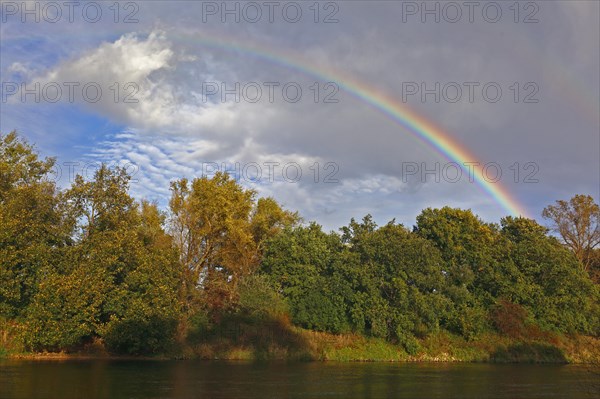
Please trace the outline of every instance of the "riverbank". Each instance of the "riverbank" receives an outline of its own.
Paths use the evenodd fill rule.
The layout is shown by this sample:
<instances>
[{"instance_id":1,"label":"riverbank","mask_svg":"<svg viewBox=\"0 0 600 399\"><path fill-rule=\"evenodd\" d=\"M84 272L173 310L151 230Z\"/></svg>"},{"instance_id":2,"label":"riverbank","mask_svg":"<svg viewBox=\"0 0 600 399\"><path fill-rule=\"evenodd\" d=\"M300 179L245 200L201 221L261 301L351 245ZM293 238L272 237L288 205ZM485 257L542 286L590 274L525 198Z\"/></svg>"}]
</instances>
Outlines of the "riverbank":
<instances>
[{"instance_id":1,"label":"riverbank","mask_svg":"<svg viewBox=\"0 0 600 399\"><path fill-rule=\"evenodd\" d=\"M304 330L298 330L299 335L308 343L308 350L299 351L292 347L275 344L265 347L232 346L215 344L211 345L205 344L192 349L186 358L245 360L259 360L263 359L292 360L338 361L347 362L479 362L502 363L565 363L600 364L600 339L586 336L556 336L549 340L519 340L495 334L485 334L472 341L467 341L461 337L444 332L432 335L419 341L420 350L414 355L408 354L401 346L393 344L382 339L364 337L357 335L335 335Z\"/></svg>"},{"instance_id":2,"label":"riverbank","mask_svg":"<svg viewBox=\"0 0 600 399\"><path fill-rule=\"evenodd\" d=\"M213 339L191 345L187 344L174 349L170 353L152 356L132 356L111 354L104 349L100 341L75 352L44 353L4 352L2 357L12 359L41 360L87 360L96 359L119 360L167 360L171 359L238 360L254 361L265 360L357 362L478 362L501 363L547 363L600 364L600 339L586 336L555 336L542 340L521 340L495 334L485 334L472 341L467 341L461 337L444 332L433 335L419 341L419 351L414 355L410 355L401 347L380 339L351 334L335 335L294 328L286 337L267 337L236 340L224 338Z\"/></svg>"}]
</instances>

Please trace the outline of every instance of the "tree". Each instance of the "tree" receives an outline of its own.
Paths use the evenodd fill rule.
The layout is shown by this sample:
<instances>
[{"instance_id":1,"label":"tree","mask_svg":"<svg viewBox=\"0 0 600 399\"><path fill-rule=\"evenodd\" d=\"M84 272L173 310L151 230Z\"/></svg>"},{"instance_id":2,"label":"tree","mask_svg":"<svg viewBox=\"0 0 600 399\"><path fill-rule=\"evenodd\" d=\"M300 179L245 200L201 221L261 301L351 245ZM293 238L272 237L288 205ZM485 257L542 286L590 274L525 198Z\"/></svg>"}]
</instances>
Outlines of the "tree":
<instances>
[{"instance_id":1,"label":"tree","mask_svg":"<svg viewBox=\"0 0 600 399\"><path fill-rule=\"evenodd\" d=\"M445 279L444 292L452 301L452 310L445 323L445 327L466 337L472 338L487 327L486 308L494 303L500 284L498 273L503 255L498 244L498 232L496 226L485 223L470 211L445 207L440 209L425 209L417 218L417 224L413 230L416 234L430 241L440 250L444 263L443 267Z\"/></svg>"},{"instance_id":2,"label":"tree","mask_svg":"<svg viewBox=\"0 0 600 399\"><path fill-rule=\"evenodd\" d=\"M27 311L27 345L33 349L68 350L98 338L102 338L111 351L137 354L162 352L170 346L174 338L181 307L177 295L180 278L178 255L170 239L161 227L164 217L153 203L142 202L139 206L128 193L129 178L122 168L110 169L103 164L90 182L78 176L70 189L63 193L62 198L67 205L65 212L72 221L71 235L76 238L75 242L64 250L60 261L42 268L39 289Z\"/></svg>"},{"instance_id":3,"label":"tree","mask_svg":"<svg viewBox=\"0 0 600 399\"><path fill-rule=\"evenodd\" d=\"M171 184L172 196L170 202L171 215L170 228L180 252L184 272L183 295L189 305L199 291L206 294L204 299L210 308L216 309L229 307L235 298L234 289L240 276L252 272L256 261L252 255L256 250L249 228L249 221L255 195L254 190L246 190L227 174L219 172L211 179L205 177L194 179L191 183L185 178Z\"/></svg>"},{"instance_id":4,"label":"tree","mask_svg":"<svg viewBox=\"0 0 600 399\"><path fill-rule=\"evenodd\" d=\"M58 249L65 244L68 238L63 225L55 184L47 179L55 163L53 158L40 159L34 148L13 131L7 135L0 134L0 317L14 318L22 315L37 289L41 270L47 265L55 262L58 255Z\"/></svg>"},{"instance_id":5,"label":"tree","mask_svg":"<svg viewBox=\"0 0 600 399\"><path fill-rule=\"evenodd\" d=\"M592 257L589 270L590 277L595 284L600 284L600 248L596 248L596 249L592 251Z\"/></svg>"},{"instance_id":6,"label":"tree","mask_svg":"<svg viewBox=\"0 0 600 399\"><path fill-rule=\"evenodd\" d=\"M346 281L333 278L333 268L340 250L340 241L337 235L324 233L319 225L312 223L307 226L288 227L282 233L275 236L267 242L265 253L260 272L267 276L276 289L287 301L293 322L298 325L315 330L339 333L349 328L345 299L342 293Z\"/></svg>"},{"instance_id":7,"label":"tree","mask_svg":"<svg viewBox=\"0 0 600 399\"><path fill-rule=\"evenodd\" d=\"M556 201L556 205L550 205L543 210L542 215L544 218L550 220L552 224L551 228L560 235L565 245L573 251L579 262L583 270L588 271L593 259L593 251L600 243L600 208L589 195L576 195L568 201L560 200Z\"/></svg>"},{"instance_id":8,"label":"tree","mask_svg":"<svg viewBox=\"0 0 600 399\"><path fill-rule=\"evenodd\" d=\"M133 258L136 259L136 264L126 276L114 299L115 303L121 304L120 308L109 316L109 320L102 332L102 336L107 344L108 348L117 352L134 354L149 353L162 353L170 349L174 343L176 329L181 316L181 305L177 293L181 279L181 272L178 253L172 242L172 238L164 231L163 226L166 217L164 213L160 212L156 204L142 201L139 207L139 222L135 225L136 238Z\"/></svg>"},{"instance_id":9,"label":"tree","mask_svg":"<svg viewBox=\"0 0 600 399\"><path fill-rule=\"evenodd\" d=\"M138 218L136 201L128 194L130 177L124 168L110 169L103 163L95 173L93 181L86 181L82 176L77 175L73 184L62 196L61 200L68 204L67 213L76 227L75 236L81 241L97 233L116 230L127 225L135 224Z\"/></svg>"},{"instance_id":10,"label":"tree","mask_svg":"<svg viewBox=\"0 0 600 399\"><path fill-rule=\"evenodd\" d=\"M51 158L40 160L35 148L17 135L16 130L6 135L0 134L0 200L5 201L10 193L14 189L32 184L41 183L51 170L55 163L55 159Z\"/></svg>"},{"instance_id":11,"label":"tree","mask_svg":"<svg viewBox=\"0 0 600 399\"><path fill-rule=\"evenodd\" d=\"M264 242L287 226L293 225L298 219L298 215L284 210L271 198L255 200L256 192L242 187L226 173L219 172L211 179L204 177L195 179L190 183L186 178L171 183L172 196L170 202L171 217L170 222L170 230L181 255L181 262L184 272L184 278L182 286L182 297L191 309L199 300L198 294L203 294L203 304L214 310L233 308L238 296L237 287L241 278L253 274L260 264Z\"/></svg>"},{"instance_id":12,"label":"tree","mask_svg":"<svg viewBox=\"0 0 600 399\"><path fill-rule=\"evenodd\" d=\"M501 233L507 240L503 247L508 248L506 264L516 267L508 277L508 285L499 295L515 304L524 306L536 323L544 329L570 333L592 333L598 330L598 290L586 275L585 271L577 266L578 262L573 253L560 243L558 239L547 235L547 229L533 220L522 218L506 217L501 220L502 228Z\"/></svg>"},{"instance_id":13,"label":"tree","mask_svg":"<svg viewBox=\"0 0 600 399\"><path fill-rule=\"evenodd\" d=\"M300 218L297 212L291 212L283 209L274 198L259 198L254 208L251 216L250 227L258 252L257 256L261 256L265 243L269 238L273 237L287 227L292 227L298 224Z\"/></svg>"},{"instance_id":14,"label":"tree","mask_svg":"<svg viewBox=\"0 0 600 399\"><path fill-rule=\"evenodd\" d=\"M347 274L351 281L357 281L353 285L354 299L352 306L352 318L356 327L366 333L387 338L401 343L409 353L415 353L417 349L415 336L422 337L438 329L448 315L450 302L443 292L444 286L443 261L439 250L429 241L413 233L393 220L378 229L368 214L360 224L352 220L349 226L342 228L343 236L346 243L345 250L355 255L359 262L354 268L355 275Z\"/></svg>"},{"instance_id":15,"label":"tree","mask_svg":"<svg viewBox=\"0 0 600 399\"><path fill-rule=\"evenodd\" d=\"M444 284L443 263L439 250L429 241L412 233L403 226L392 221L380 229L368 214L359 223L352 219L349 225L341 229L342 234L325 234L316 223L285 230L268 242L261 272L269 277L288 302L293 322L306 328L337 333L351 329L362 334L385 338L402 344L408 352L415 353L418 347L415 336L422 337L438 329L446 318L451 303L443 293Z\"/></svg>"}]
</instances>

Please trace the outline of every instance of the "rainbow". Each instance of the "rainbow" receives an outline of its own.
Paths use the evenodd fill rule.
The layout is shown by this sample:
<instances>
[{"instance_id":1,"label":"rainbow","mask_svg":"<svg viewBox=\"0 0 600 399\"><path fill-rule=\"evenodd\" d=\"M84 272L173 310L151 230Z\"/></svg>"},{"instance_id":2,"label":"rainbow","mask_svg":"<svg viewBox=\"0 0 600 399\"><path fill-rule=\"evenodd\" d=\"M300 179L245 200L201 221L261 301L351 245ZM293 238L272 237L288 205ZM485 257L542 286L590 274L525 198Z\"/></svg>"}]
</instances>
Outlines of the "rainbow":
<instances>
[{"instance_id":1,"label":"rainbow","mask_svg":"<svg viewBox=\"0 0 600 399\"><path fill-rule=\"evenodd\" d=\"M321 66L317 67L296 54L282 50L275 51L255 43L243 42L236 38L202 32L197 32L183 38L205 46L237 52L262 59L327 82L334 82L343 90L382 113L404 128L419 140L448 160L457 163L465 172L470 173L465 163L478 162L477 158L464 146L432 121L426 119L403 103L373 87L341 71L328 67ZM475 172L474 180L479 188L492 198L505 211L511 215L527 217L528 211L512 195L503 185L498 182L494 183L487 181L482 174Z\"/></svg>"}]
</instances>

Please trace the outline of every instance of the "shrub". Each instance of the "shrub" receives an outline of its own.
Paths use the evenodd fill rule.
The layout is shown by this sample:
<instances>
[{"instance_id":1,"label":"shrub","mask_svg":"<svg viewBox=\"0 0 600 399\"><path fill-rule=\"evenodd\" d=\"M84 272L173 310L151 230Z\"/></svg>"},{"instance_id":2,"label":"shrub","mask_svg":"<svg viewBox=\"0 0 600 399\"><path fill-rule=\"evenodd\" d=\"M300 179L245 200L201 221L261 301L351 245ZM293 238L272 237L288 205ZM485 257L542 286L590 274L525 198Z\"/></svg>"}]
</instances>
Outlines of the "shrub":
<instances>
[{"instance_id":1,"label":"shrub","mask_svg":"<svg viewBox=\"0 0 600 399\"><path fill-rule=\"evenodd\" d=\"M80 345L96 334L97 321L104 292L104 280L102 274L80 268L66 275L50 273L40 285L39 289L27 311L25 335L25 343L27 348L34 351L45 350L53 351L70 350Z\"/></svg>"},{"instance_id":2,"label":"shrub","mask_svg":"<svg viewBox=\"0 0 600 399\"><path fill-rule=\"evenodd\" d=\"M342 298L337 297L333 295L322 285L312 289L308 289L298 297L290 298L293 322L304 327L318 331L324 331L334 333L340 333L350 330L346 318L346 308Z\"/></svg>"},{"instance_id":3,"label":"shrub","mask_svg":"<svg viewBox=\"0 0 600 399\"><path fill-rule=\"evenodd\" d=\"M264 276L260 275L251 275L243 278L239 284L239 308L243 313L247 313L255 317L263 318L279 316L287 313L287 307L283 299L273 288Z\"/></svg>"},{"instance_id":4,"label":"shrub","mask_svg":"<svg viewBox=\"0 0 600 399\"><path fill-rule=\"evenodd\" d=\"M103 335L104 340L109 350L116 353L122 353L135 355L163 353L171 349L174 343L174 338L177 326L177 319L166 315L154 314L148 315L135 315L127 316L121 319L112 317L107 325Z\"/></svg>"},{"instance_id":5,"label":"shrub","mask_svg":"<svg viewBox=\"0 0 600 399\"><path fill-rule=\"evenodd\" d=\"M520 338L525 334L526 328L527 310L520 305L513 303L507 300L503 299L491 310L491 319L493 324L497 331L512 338Z\"/></svg>"},{"instance_id":6,"label":"shrub","mask_svg":"<svg viewBox=\"0 0 600 399\"><path fill-rule=\"evenodd\" d=\"M486 320L486 313L484 309L478 306L461 305L459 306L451 312L448 322L448 329L452 332L458 333L468 340L472 340L486 329L487 325Z\"/></svg>"}]
</instances>

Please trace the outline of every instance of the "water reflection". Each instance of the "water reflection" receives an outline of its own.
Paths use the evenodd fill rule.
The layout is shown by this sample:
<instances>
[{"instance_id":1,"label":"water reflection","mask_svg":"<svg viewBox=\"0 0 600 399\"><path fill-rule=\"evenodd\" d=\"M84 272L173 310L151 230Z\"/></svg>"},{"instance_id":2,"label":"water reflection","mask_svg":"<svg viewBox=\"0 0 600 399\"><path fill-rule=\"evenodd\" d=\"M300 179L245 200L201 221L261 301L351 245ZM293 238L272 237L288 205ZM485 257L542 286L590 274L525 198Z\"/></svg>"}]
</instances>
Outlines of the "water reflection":
<instances>
[{"instance_id":1,"label":"water reflection","mask_svg":"<svg viewBox=\"0 0 600 399\"><path fill-rule=\"evenodd\" d=\"M54 399L87 398L262 398L432 398L591 398L600 396L599 370L583 366L567 365L424 364L354 363L262 363L183 361L76 361L56 362L0 361L0 398L50 398Z\"/></svg>"}]
</instances>

